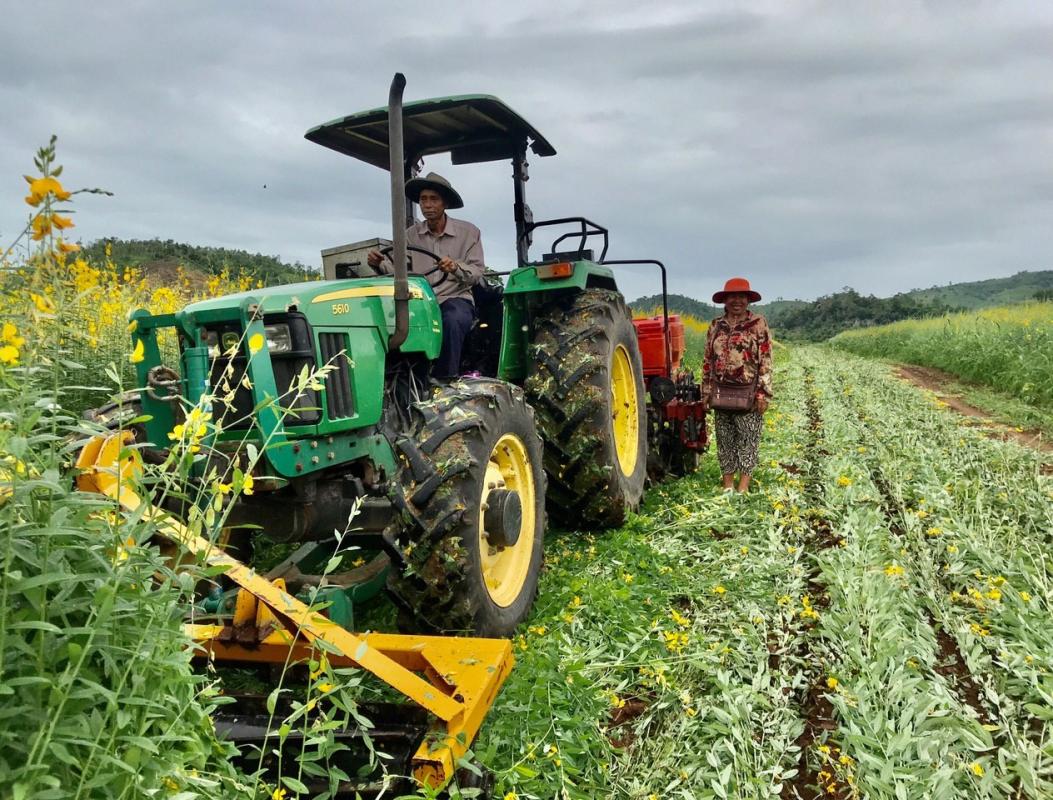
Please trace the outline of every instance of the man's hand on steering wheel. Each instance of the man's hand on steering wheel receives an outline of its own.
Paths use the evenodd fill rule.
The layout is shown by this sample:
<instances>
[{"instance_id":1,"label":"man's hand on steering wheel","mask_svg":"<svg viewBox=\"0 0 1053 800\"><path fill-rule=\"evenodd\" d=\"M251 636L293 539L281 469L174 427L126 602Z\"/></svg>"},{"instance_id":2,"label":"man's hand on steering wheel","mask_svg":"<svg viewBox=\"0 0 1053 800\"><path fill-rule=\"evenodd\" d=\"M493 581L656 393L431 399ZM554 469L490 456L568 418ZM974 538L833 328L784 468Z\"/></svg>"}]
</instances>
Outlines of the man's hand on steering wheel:
<instances>
[{"instance_id":1,"label":"man's hand on steering wheel","mask_svg":"<svg viewBox=\"0 0 1053 800\"><path fill-rule=\"evenodd\" d=\"M420 253L429 257L436 262L436 266L419 274L427 277L437 272L442 272L441 277L431 285L435 287L441 285L456 268L456 262L447 257L441 257L430 250L412 245L407 245L407 251ZM388 245L377 251L371 251L367 256L367 260L370 266L379 266L384 257L390 257L394 249L393 245ZM376 265L373 264L373 256L374 252L378 256Z\"/></svg>"}]
</instances>

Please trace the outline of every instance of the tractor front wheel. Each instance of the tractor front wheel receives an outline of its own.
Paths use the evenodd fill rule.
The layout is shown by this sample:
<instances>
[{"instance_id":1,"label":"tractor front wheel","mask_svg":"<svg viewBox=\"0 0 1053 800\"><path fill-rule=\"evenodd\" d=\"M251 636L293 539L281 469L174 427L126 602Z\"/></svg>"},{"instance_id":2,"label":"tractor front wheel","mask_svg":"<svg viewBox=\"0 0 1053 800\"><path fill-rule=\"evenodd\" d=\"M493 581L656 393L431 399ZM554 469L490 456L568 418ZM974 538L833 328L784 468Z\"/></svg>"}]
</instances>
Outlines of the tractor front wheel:
<instances>
[{"instance_id":1,"label":"tractor front wheel","mask_svg":"<svg viewBox=\"0 0 1053 800\"><path fill-rule=\"evenodd\" d=\"M386 534L395 547L397 568L389 574L388 590L400 607L400 627L426 631L465 632L482 636L509 636L528 613L536 593L542 558L546 480L542 463L542 447L532 411L519 388L498 380L478 379L455 382L440 390L431 400L414 404L414 428L394 442L402 464L397 487L391 495L401 512Z\"/></svg>"}]
</instances>

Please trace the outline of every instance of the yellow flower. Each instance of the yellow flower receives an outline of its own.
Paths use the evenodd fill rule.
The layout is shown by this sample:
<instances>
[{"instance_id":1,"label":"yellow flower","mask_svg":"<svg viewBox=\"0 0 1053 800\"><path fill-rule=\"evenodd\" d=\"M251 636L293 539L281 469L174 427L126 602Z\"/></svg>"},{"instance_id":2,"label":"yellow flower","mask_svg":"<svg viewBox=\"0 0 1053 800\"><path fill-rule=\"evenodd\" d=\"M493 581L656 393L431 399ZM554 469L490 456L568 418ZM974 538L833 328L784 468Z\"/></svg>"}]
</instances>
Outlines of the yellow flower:
<instances>
[{"instance_id":1,"label":"yellow flower","mask_svg":"<svg viewBox=\"0 0 1053 800\"><path fill-rule=\"evenodd\" d=\"M713 588L713 592L718 595L722 595L726 593L726 589L722 585L718 585Z\"/></svg>"},{"instance_id":2,"label":"yellow flower","mask_svg":"<svg viewBox=\"0 0 1053 800\"><path fill-rule=\"evenodd\" d=\"M72 220L68 217L64 217L58 214L52 214L51 223L56 229L62 230L75 226Z\"/></svg>"},{"instance_id":3,"label":"yellow flower","mask_svg":"<svg viewBox=\"0 0 1053 800\"><path fill-rule=\"evenodd\" d=\"M916 513L917 517L920 519L924 519L928 516L928 512L922 509L919 509Z\"/></svg>"},{"instance_id":4,"label":"yellow flower","mask_svg":"<svg viewBox=\"0 0 1053 800\"><path fill-rule=\"evenodd\" d=\"M897 564L892 564L894 565L887 566L884 571L886 576L900 576L904 575L904 569Z\"/></svg>"},{"instance_id":5,"label":"yellow flower","mask_svg":"<svg viewBox=\"0 0 1053 800\"><path fill-rule=\"evenodd\" d=\"M53 302L47 296L34 293L30 293L30 297L34 305L39 312L44 313L51 314L55 312L55 308Z\"/></svg>"},{"instance_id":6,"label":"yellow flower","mask_svg":"<svg viewBox=\"0 0 1053 800\"><path fill-rule=\"evenodd\" d=\"M13 366L18 364L19 350L11 344L5 344L0 347L0 363Z\"/></svg>"},{"instance_id":7,"label":"yellow flower","mask_svg":"<svg viewBox=\"0 0 1053 800\"><path fill-rule=\"evenodd\" d=\"M30 194L24 199L28 204L35 207L50 193L54 195L57 200L64 201L69 199L71 193L65 190L57 179L50 177L31 178L30 176L23 176L30 186Z\"/></svg>"},{"instance_id":8,"label":"yellow flower","mask_svg":"<svg viewBox=\"0 0 1053 800\"><path fill-rule=\"evenodd\" d=\"M832 676L827 678L826 683L827 687L831 689L836 689L839 683L838 679Z\"/></svg>"},{"instance_id":9,"label":"yellow flower","mask_svg":"<svg viewBox=\"0 0 1053 800\"><path fill-rule=\"evenodd\" d=\"M544 636L547 631L547 627L542 625L543 626L532 626L528 627L528 632L534 634L538 636Z\"/></svg>"},{"instance_id":10,"label":"yellow flower","mask_svg":"<svg viewBox=\"0 0 1053 800\"><path fill-rule=\"evenodd\" d=\"M518 800L518 794L514 791L508 791L502 800Z\"/></svg>"},{"instance_id":11,"label":"yellow flower","mask_svg":"<svg viewBox=\"0 0 1053 800\"><path fill-rule=\"evenodd\" d=\"M130 354L129 359L130 363L135 364L141 363L145 357L144 343L141 339L137 339L133 352Z\"/></svg>"},{"instance_id":12,"label":"yellow flower","mask_svg":"<svg viewBox=\"0 0 1053 800\"><path fill-rule=\"evenodd\" d=\"M629 584L633 583L634 579L633 575L629 573L623 573L622 578L625 583Z\"/></svg>"},{"instance_id":13,"label":"yellow flower","mask_svg":"<svg viewBox=\"0 0 1053 800\"><path fill-rule=\"evenodd\" d=\"M332 691L335 687L332 683L324 682L319 684L318 688L320 692L324 693L328 693Z\"/></svg>"},{"instance_id":14,"label":"yellow flower","mask_svg":"<svg viewBox=\"0 0 1053 800\"><path fill-rule=\"evenodd\" d=\"M670 617L678 626L685 627L690 626L690 620L681 614L675 609L670 609Z\"/></svg>"},{"instance_id":15,"label":"yellow flower","mask_svg":"<svg viewBox=\"0 0 1053 800\"><path fill-rule=\"evenodd\" d=\"M947 552L951 554L956 554L959 552L959 548L956 545L950 544L947 547Z\"/></svg>"},{"instance_id":16,"label":"yellow flower","mask_svg":"<svg viewBox=\"0 0 1053 800\"><path fill-rule=\"evenodd\" d=\"M242 493L246 495L252 495L254 490L254 477L250 474L245 474L243 479L242 488Z\"/></svg>"},{"instance_id":17,"label":"yellow flower","mask_svg":"<svg viewBox=\"0 0 1053 800\"><path fill-rule=\"evenodd\" d=\"M15 325L9 322L5 322L0 329L0 342L8 343L16 347L20 347L24 343L24 339L18 335L17 329Z\"/></svg>"},{"instance_id":18,"label":"yellow flower","mask_svg":"<svg viewBox=\"0 0 1053 800\"><path fill-rule=\"evenodd\" d=\"M942 529L936 526L932 526L927 529L927 534L934 537L942 535Z\"/></svg>"},{"instance_id":19,"label":"yellow flower","mask_svg":"<svg viewBox=\"0 0 1053 800\"><path fill-rule=\"evenodd\" d=\"M281 788L275 788L272 794L272 800L285 800L287 793L285 789Z\"/></svg>"},{"instance_id":20,"label":"yellow flower","mask_svg":"<svg viewBox=\"0 0 1053 800\"><path fill-rule=\"evenodd\" d=\"M970 769L975 776L982 777L984 774L984 769L978 762L974 762L970 765Z\"/></svg>"},{"instance_id":21,"label":"yellow flower","mask_svg":"<svg viewBox=\"0 0 1053 800\"><path fill-rule=\"evenodd\" d=\"M1021 591L1019 594L1020 598L1025 602L1030 602L1031 596L1029 592L1025 591Z\"/></svg>"},{"instance_id":22,"label":"yellow flower","mask_svg":"<svg viewBox=\"0 0 1053 800\"><path fill-rule=\"evenodd\" d=\"M689 634L682 632L673 632L663 631L663 637L665 641L665 646L670 652L679 653L686 647L690 640Z\"/></svg>"},{"instance_id":23,"label":"yellow flower","mask_svg":"<svg viewBox=\"0 0 1053 800\"><path fill-rule=\"evenodd\" d=\"M999 601L1001 599L1002 595L1001 591L996 588L992 588L986 593L987 598L995 601Z\"/></svg>"},{"instance_id":24,"label":"yellow flower","mask_svg":"<svg viewBox=\"0 0 1053 800\"><path fill-rule=\"evenodd\" d=\"M838 485L844 487L850 486L853 482L851 478L842 475L838 477L837 482Z\"/></svg>"}]
</instances>

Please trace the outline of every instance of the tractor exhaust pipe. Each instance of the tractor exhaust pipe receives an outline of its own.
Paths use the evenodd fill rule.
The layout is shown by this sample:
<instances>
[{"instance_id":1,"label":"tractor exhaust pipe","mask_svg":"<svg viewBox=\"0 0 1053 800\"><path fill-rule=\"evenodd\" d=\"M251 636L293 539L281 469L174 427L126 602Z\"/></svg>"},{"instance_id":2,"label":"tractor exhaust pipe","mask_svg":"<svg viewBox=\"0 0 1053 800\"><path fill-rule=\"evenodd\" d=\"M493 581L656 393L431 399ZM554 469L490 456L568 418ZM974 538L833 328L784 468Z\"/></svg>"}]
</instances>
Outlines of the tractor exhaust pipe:
<instances>
[{"instance_id":1,"label":"tractor exhaust pipe","mask_svg":"<svg viewBox=\"0 0 1053 800\"><path fill-rule=\"evenodd\" d=\"M406 84L405 76L401 73L396 73L390 86L388 108L389 138L389 165L391 184L391 193L394 290L395 327L388 343L388 352L396 351L407 338L409 317L408 308L409 295L407 269L406 211L402 105L403 92Z\"/></svg>"}]
</instances>

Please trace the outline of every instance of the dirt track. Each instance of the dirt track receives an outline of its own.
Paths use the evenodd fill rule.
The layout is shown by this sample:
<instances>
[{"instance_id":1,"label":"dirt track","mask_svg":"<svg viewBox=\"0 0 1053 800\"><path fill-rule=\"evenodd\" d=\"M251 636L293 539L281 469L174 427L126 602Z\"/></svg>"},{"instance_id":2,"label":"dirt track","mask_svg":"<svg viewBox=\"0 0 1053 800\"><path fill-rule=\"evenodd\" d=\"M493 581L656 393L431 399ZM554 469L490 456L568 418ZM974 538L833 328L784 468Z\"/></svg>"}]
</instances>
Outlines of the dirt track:
<instances>
[{"instance_id":1,"label":"dirt track","mask_svg":"<svg viewBox=\"0 0 1053 800\"><path fill-rule=\"evenodd\" d=\"M991 419L990 413L966 402L958 395L951 392L947 387L956 381L955 377L937 369L912 365L903 365L897 368L897 375L902 379L933 392L952 409L962 415L981 420L990 428L989 435L1004 441L1011 440L1044 453L1053 453L1053 443L1043 438L1041 431L1033 430L1020 431Z\"/></svg>"}]
</instances>

